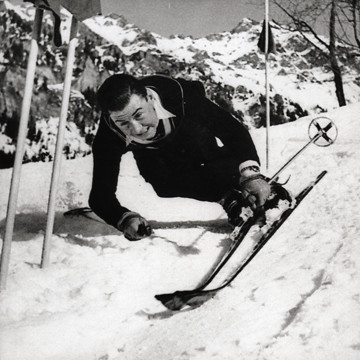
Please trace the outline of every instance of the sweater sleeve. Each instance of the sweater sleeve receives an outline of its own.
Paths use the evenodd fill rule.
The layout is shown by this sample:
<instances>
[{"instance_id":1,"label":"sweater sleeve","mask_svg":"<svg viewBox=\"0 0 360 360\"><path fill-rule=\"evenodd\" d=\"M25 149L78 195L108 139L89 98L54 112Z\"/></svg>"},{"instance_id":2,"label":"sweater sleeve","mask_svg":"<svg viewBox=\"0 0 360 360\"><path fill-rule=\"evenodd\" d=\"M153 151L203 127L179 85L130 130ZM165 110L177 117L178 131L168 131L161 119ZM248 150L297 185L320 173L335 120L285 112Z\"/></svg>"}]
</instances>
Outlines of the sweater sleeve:
<instances>
[{"instance_id":1,"label":"sweater sleeve","mask_svg":"<svg viewBox=\"0 0 360 360\"><path fill-rule=\"evenodd\" d=\"M185 107L185 116L201 121L205 127L209 129L211 133L221 141L231 157L235 157L238 161L239 166L245 162L257 163L261 164L254 144L249 132L242 123L228 112L207 98L203 84L198 81L186 81L182 79L178 79L184 89Z\"/></svg>"},{"instance_id":2,"label":"sweater sleeve","mask_svg":"<svg viewBox=\"0 0 360 360\"><path fill-rule=\"evenodd\" d=\"M93 172L92 187L89 199L89 205L95 213L107 223L117 228L117 224L125 212L130 211L120 204L116 196L116 192L118 181L121 157L125 152L125 146L115 146L108 137L108 133L99 128L99 130L93 145Z\"/></svg>"},{"instance_id":3,"label":"sweater sleeve","mask_svg":"<svg viewBox=\"0 0 360 360\"><path fill-rule=\"evenodd\" d=\"M228 148L232 155L238 158L239 162L239 165L247 161L254 161L260 164L260 161L253 141L249 132L241 122L235 118L229 113L205 97L199 99L200 105L198 108L201 112L200 116L214 135L216 137L220 139L224 146Z\"/></svg>"}]
</instances>

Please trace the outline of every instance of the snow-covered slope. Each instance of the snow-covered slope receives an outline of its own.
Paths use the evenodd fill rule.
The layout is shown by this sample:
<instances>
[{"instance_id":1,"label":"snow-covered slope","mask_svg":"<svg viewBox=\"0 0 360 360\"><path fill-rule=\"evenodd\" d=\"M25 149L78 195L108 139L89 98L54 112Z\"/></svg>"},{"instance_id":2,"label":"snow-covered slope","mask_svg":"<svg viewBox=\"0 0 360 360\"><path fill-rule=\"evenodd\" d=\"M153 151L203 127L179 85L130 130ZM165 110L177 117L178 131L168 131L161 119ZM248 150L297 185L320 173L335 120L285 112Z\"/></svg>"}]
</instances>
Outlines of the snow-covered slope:
<instances>
[{"instance_id":1,"label":"snow-covered slope","mask_svg":"<svg viewBox=\"0 0 360 360\"><path fill-rule=\"evenodd\" d=\"M160 199L140 176L132 158L128 156L120 175L123 185L118 195L125 205L154 221L154 236L138 242L129 242L114 229L100 222L81 217L62 217L62 210L86 205L91 181L92 157L64 161L50 266L46 271L39 268L51 163L31 163L23 166L18 208L7 289L1 293L0 328L0 356L2 360L28 359L49 360L115 359L130 360L158 359L233 360L241 359L360 360L360 259L359 224L360 183L359 122L360 104L354 104L326 114L338 124L339 136L335 144L326 148L311 146L286 172L292 176L286 187L295 193L324 168L330 171L233 285L197 309L176 313L169 312L153 298L155 294L194 287L206 273L226 244L226 222L220 205L186 199ZM307 142L307 128L311 118L304 118L299 121L271 128L271 152L270 175ZM0 205L1 227L4 226L10 170L0 170ZM263 159L265 138L264 129L252 130L252 135ZM201 220L214 220L219 218L217 227L194 226Z\"/></svg>"}]
</instances>

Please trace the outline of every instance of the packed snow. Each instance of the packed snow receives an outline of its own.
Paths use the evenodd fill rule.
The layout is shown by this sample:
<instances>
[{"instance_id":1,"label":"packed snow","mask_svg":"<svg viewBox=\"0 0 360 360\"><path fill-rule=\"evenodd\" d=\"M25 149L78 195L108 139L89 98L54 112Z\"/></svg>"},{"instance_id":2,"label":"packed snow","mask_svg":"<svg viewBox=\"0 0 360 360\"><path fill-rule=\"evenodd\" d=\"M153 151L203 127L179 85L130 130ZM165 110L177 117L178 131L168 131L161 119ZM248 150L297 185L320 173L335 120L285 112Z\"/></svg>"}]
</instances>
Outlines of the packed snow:
<instances>
[{"instance_id":1,"label":"packed snow","mask_svg":"<svg viewBox=\"0 0 360 360\"><path fill-rule=\"evenodd\" d=\"M295 194L325 168L329 172L234 283L198 308L177 312L168 310L154 298L154 294L194 288L206 274L228 244L227 237L230 230L220 205L181 198L160 199L140 175L130 154L125 157L120 176L118 195L123 204L151 220L154 228L153 236L137 242L129 242L115 229L103 223L93 215L64 217L62 211L87 205L91 183L92 157L63 161L51 255L51 265L44 270L39 267L46 217L47 199L52 163L30 163L23 166L7 287L1 294L0 356L2 360L29 359L47 360L134 359L213 359L218 360L231 359L356 360L360 359L360 264L359 219L360 183L359 122L360 104L353 104L325 114L336 122L339 132L337 141L330 147L311 146L280 176L283 182L291 175L286 187ZM270 169L264 173L273 174L296 152L308 142L307 128L312 118L308 117L295 122L270 128ZM0 202L1 228L4 228L11 169L0 170ZM265 158L265 130L260 128L251 132L261 157Z\"/></svg>"}]
</instances>

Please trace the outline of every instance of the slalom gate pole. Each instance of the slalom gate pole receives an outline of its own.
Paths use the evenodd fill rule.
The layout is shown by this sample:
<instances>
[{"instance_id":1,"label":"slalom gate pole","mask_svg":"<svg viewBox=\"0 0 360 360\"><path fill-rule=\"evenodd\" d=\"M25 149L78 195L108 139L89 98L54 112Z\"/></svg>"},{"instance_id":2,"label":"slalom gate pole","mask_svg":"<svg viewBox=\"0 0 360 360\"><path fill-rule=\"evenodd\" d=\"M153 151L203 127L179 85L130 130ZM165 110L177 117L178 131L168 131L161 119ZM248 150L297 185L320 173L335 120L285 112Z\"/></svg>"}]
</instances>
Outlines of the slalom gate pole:
<instances>
[{"instance_id":1,"label":"slalom gate pole","mask_svg":"<svg viewBox=\"0 0 360 360\"><path fill-rule=\"evenodd\" d=\"M268 28L269 20L269 5L268 0L265 0L265 77L266 99L266 169L269 170L270 147L270 111L269 88L269 78L268 80L269 73L268 69L269 37L269 26Z\"/></svg>"},{"instance_id":2,"label":"slalom gate pole","mask_svg":"<svg viewBox=\"0 0 360 360\"><path fill-rule=\"evenodd\" d=\"M7 212L6 225L2 249L1 258L0 289L5 289L7 280L8 270L10 260L11 246L15 220L17 201L19 189L21 173L21 169L24 153L30 110L34 81L37 60L38 52L38 42L40 38L41 29L43 14L43 10L37 8L35 13L34 24L28 61L26 78L19 127L16 147L16 151L9 196Z\"/></svg>"},{"instance_id":3,"label":"slalom gate pole","mask_svg":"<svg viewBox=\"0 0 360 360\"><path fill-rule=\"evenodd\" d=\"M73 70L73 66L75 58L75 51L77 40L78 21L73 15L72 18L66 65L65 79L64 82L62 103L60 113L56 145L51 182L48 205L46 229L43 245L41 263L41 268L46 268L49 264L51 246L51 240L53 232L55 213L56 198L59 180L60 176L61 162L63 147L64 135L66 127L66 122L69 102L71 89L71 83Z\"/></svg>"}]
</instances>

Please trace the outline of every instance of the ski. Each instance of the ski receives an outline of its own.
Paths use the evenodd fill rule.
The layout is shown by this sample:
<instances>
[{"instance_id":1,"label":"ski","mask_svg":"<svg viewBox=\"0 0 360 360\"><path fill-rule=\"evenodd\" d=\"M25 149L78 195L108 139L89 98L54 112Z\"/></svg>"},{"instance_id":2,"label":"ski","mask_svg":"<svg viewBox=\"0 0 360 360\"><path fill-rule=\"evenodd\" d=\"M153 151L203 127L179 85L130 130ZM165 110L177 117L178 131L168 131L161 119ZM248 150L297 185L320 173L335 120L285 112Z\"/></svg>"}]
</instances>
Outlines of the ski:
<instances>
[{"instance_id":1,"label":"ski","mask_svg":"<svg viewBox=\"0 0 360 360\"><path fill-rule=\"evenodd\" d=\"M197 291L203 289L209 285L214 279L217 275L230 259L236 250L242 242L242 241L246 236L249 231L254 224L256 220L254 217L250 217L250 218L246 220L242 220L242 223L235 227L235 228L232 232L229 237L232 242L226 252L222 255L220 260L213 267L213 269L206 279L197 287Z\"/></svg>"},{"instance_id":2,"label":"ski","mask_svg":"<svg viewBox=\"0 0 360 360\"><path fill-rule=\"evenodd\" d=\"M269 240L288 218L320 180L324 177L327 171L323 171L307 186L295 197L295 205L285 210L281 215L269 228L261 237L248 256L235 271L231 274L229 278L224 281L223 284L213 289L206 290L205 287L207 287L215 276L222 268L221 264L215 269L216 274L212 273L209 279L199 287L193 290L177 291L173 293L155 295L155 298L161 302L167 308L174 311L181 310L184 306L197 307L215 296L217 292L227 287L244 269L252 260ZM232 246L227 256L232 255L235 251L237 247L233 250ZM244 223L249 225L251 219Z\"/></svg>"}]
</instances>

